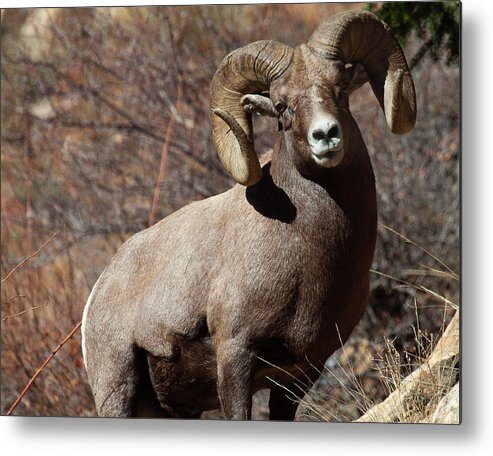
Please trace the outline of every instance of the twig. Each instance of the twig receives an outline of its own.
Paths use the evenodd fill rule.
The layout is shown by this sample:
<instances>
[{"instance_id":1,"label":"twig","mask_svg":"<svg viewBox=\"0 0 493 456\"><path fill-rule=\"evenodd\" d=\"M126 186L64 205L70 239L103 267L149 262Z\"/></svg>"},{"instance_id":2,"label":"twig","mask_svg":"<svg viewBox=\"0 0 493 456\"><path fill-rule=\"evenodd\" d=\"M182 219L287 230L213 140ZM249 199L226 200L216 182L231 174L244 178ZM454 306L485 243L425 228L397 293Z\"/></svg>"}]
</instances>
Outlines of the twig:
<instances>
[{"instance_id":1,"label":"twig","mask_svg":"<svg viewBox=\"0 0 493 456\"><path fill-rule=\"evenodd\" d=\"M182 88L181 81L178 82L178 92L176 106L176 110L172 112L167 128L161 156L159 172L156 184L148 223L149 227L154 224L159 198L161 184L164 180L166 167L166 163L170 145L171 136L173 132L174 126L176 120L181 106L182 96Z\"/></svg>"},{"instance_id":2,"label":"twig","mask_svg":"<svg viewBox=\"0 0 493 456\"><path fill-rule=\"evenodd\" d=\"M8 273L6 277L3 278L1 282L4 283L17 269L37 255L53 238L59 234L59 232L56 232L40 247L32 254L28 257L24 259L18 264Z\"/></svg>"},{"instance_id":3,"label":"twig","mask_svg":"<svg viewBox=\"0 0 493 456\"><path fill-rule=\"evenodd\" d=\"M49 304L43 304L43 305L27 308L17 313L3 317L1 320L2 322L10 318L13 318L21 315L31 310L34 310L40 308L45 307ZM24 297L20 295L18 296L15 297Z\"/></svg>"},{"instance_id":4,"label":"twig","mask_svg":"<svg viewBox=\"0 0 493 456\"><path fill-rule=\"evenodd\" d=\"M411 283L388 274L383 273L374 269L370 269L369 272L379 275L386 278L394 280L408 287L413 288L419 291L421 291L448 305L455 310L459 310L459 306L455 303L433 291L421 285Z\"/></svg>"},{"instance_id":5,"label":"twig","mask_svg":"<svg viewBox=\"0 0 493 456\"><path fill-rule=\"evenodd\" d=\"M27 296L25 295L15 295L15 296L5 299L7 300L2 301L2 304L7 304L17 299L24 298Z\"/></svg>"},{"instance_id":6,"label":"twig","mask_svg":"<svg viewBox=\"0 0 493 456\"><path fill-rule=\"evenodd\" d=\"M34 375L33 375L24 389L14 403L7 412L6 416L9 416L15 409L21 401L23 397L32 385L34 381L42 371L55 355L61 348L77 331L82 325L82 321L80 321L71 331L65 338L55 349L48 357L38 369Z\"/></svg>"},{"instance_id":7,"label":"twig","mask_svg":"<svg viewBox=\"0 0 493 456\"><path fill-rule=\"evenodd\" d=\"M454 279L459 280L459 275L455 272L442 261L437 257L427 250L419 245L415 242L398 232L393 229L382 223L379 223L379 227L380 226L396 235L408 243L416 247L425 253L429 256L436 261L450 272Z\"/></svg>"},{"instance_id":8,"label":"twig","mask_svg":"<svg viewBox=\"0 0 493 456\"><path fill-rule=\"evenodd\" d=\"M31 167L31 156L32 152L31 147L31 141L29 117L24 117L24 154L23 161L24 169L25 191L26 196L25 209L27 232L27 251L32 251L32 239L33 235L32 222L33 218L32 207L32 190Z\"/></svg>"}]
</instances>

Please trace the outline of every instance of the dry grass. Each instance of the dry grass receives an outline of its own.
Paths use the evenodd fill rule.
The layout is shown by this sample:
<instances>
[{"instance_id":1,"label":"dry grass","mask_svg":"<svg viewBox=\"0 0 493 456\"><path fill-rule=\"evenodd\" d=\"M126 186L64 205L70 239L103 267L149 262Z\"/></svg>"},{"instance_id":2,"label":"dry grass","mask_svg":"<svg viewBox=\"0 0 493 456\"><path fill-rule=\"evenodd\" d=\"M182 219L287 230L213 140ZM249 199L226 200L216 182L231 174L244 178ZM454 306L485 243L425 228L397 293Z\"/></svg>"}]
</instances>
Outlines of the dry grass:
<instances>
[{"instance_id":1,"label":"dry grass","mask_svg":"<svg viewBox=\"0 0 493 456\"><path fill-rule=\"evenodd\" d=\"M415 341L415 350L400 352L391 340L386 337L383 349L379 346L367 347L367 351L360 354L367 362L362 374L361 358L355 360L352 351L344 347L333 356L333 367L326 366L321 370L322 382L331 382L332 386L328 390L315 386L305 398L293 391L289 392L292 398L301 404L298 419L312 421L344 422L353 421L367 421L409 423L421 423L430 422L439 402L458 381L459 369L456 360L441 365L429 375L417 377L418 365L428 369L429 357L435 347L436 341L443 333L445 326L445 320L441 332L435 335L427 336L417 331ZM375 406L394 394L392 404L377 411L373 411ZM367 380L378 378L379 388Z\"/></svg>"}]
</instances>

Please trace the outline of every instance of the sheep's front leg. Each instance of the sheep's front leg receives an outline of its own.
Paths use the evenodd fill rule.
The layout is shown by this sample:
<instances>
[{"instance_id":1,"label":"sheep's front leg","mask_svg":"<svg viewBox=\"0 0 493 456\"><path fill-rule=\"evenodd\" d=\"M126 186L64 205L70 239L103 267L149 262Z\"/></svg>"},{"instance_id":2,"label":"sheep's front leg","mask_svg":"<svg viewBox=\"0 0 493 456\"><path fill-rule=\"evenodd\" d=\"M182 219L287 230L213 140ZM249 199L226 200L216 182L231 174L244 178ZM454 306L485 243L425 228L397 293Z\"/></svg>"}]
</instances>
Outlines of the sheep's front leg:
<instances>
[{"instance_id":1,"label":"sheep's front leg","mask_svg":"<svg viewBox=\"0 0 493 456\"><path fill-rule=\"evenodd\" d=\"M283 386L273 386L270 391L269 406L270 415L268 420L273 420L290 421L294 420L300 402L294 398L298 397L302 397L309 392L311 387L319 377L323 367L314 367L317 366L324 366L323 362L314 363L312 367L305 369L300 379L291 382Z\"/></svg>"},{"instance_id":2,"label":"sheep's front leg","mask_svg":"<svg viewBox=\"0 0 493 456\"><path fill-rule=\"evenodd\" d=\"M292 382L283 387L275 385L270 389L269 406L269 420L280 421L294 421L298 406L298 402L292 398L297 390L297 386L295 382ZM293 390L293 394L289 393Z\"/></svg>"},{"instance_id":3,"label":"sheep's front leg","mask_svg":"<svg viewBox=\"0 0 493 456\"><path fill-rule=\"evenodd\" d=\"M251 350L247 349L245 344L237 340L229 340L218 345L216 353L218 373L218 393L223 413L226 419L235 420L247 420L251 419L252 396L252 370L255 357Z\"/></svg>"}]
</instances>

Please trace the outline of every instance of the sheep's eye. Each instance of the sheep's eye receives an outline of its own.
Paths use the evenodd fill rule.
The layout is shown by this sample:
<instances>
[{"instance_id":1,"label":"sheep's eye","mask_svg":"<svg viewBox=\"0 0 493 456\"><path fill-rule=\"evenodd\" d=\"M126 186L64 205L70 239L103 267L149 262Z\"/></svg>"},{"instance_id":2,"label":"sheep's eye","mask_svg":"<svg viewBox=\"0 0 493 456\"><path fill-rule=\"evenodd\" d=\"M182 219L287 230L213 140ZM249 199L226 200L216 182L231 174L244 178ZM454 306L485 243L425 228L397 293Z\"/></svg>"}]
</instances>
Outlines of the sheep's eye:
<instances>
[{"instance_id":1,"label":"sheep's eye","mask_svg":"<svg viewBox=\"0 0 493 456\"><path fill-rule=\"evenodd\" d=\"M283 103L280 102L276 104L275 107L279 114L280 114L284 113L287 107L287 106Z\"/></svg>"},{"instance_id":2,"label":"sheep's eye","mask_svg":"<svg viewBox=\"0 0 493 456\"><path fill-rule=\"evenodd\" d=\"M338 98L345 97L349 96L348 95L348 86L346 83L338 88L337 94Z\"/></svg>"}]
</instances>

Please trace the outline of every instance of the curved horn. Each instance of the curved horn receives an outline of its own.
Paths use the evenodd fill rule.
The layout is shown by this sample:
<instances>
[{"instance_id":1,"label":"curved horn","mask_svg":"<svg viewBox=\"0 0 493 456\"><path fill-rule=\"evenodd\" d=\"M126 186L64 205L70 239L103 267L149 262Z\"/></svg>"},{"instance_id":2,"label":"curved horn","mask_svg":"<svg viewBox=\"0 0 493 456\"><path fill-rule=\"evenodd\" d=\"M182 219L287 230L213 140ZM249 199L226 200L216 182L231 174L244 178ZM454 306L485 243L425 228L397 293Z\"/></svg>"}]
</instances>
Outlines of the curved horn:
<instances>
[{"instance_id":1,"label":"curved horn","mask_svg":"<svg viewBox=\"0 0 493 456\"><path fill-rule=\"evenodd\" d=\"M333 60L339 60L344 63L361 62L364 66L373 90L384 112L388 124L392 132L402 134L409 132L413 129L416 121L416 101L414 85L405 57L399 44L388 26L374 14L366 11L348 11L336 15L328 19L315 30L307 44L310 50L316 55Z\"/></svg>"},{"instance_id":2,"label":"curved horn","mask_svg":"<svg viewBox=\"0 0 493 456\"><path fill-rule=\"evenodd\" d=\"M253 185L260 179L261 175L260 165L254 147L251 114L245 113L241 104L241 98L248 93L258 93L268 90L272 81L281 76L291 63L293 51L290 47L282 43L273 41L258 41L233 51L224 58L212 80L211 91L211 119L213 139L218 155L226 169L238 183L245 185Z\"/></svg>"}]
</instances>

